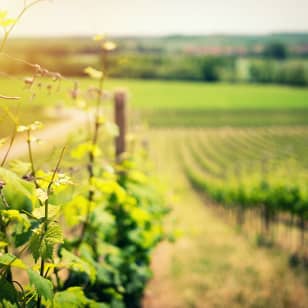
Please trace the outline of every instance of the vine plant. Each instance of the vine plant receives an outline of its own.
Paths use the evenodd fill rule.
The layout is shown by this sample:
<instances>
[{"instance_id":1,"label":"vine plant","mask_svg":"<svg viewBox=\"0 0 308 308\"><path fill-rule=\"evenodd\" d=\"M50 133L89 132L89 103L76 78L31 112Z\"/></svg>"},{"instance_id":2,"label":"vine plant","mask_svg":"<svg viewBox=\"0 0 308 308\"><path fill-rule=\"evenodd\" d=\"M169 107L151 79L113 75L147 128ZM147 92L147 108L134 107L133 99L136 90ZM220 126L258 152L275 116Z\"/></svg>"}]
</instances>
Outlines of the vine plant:
<instances>
[{"instance_id":1,"label":"vine plant","mask_svg":"<svg viewBox=\"0 0 308 308\"><path fill-rule=\"evenodd\" d=\"M144 167L142 171L137 167L144 164L142 152L125 153L120 161L108 153L104 146L117 135L117 129L113 123L108 122L103 110L106 106L104 84L107 75L108 63L108 54L116 48L115 44L101 36L97 36L93 39L101 45L102 53L101 71L91 67L86 68L85 73L98 84L93 87L83 90L74 81L71 97L75 105L82 106L89 115L90 121L88 134L79 133L73 137L73 143L65 146L60 150L54 166L46 170L38 168L32 148L36 141L35 132L43 126L38 120L31 124L20 125L18 118L6 107L2 108L14 124L14 129L0 167L0 307L7 307L117 307L140 307L146 281L151 277L149 265L151 252L154 246L166 236L161 222L167 211L164 201ZM8 18L6 12L0 11L0 25L4 30L4 36L0 45L0 55L10 57L3 51L9 36L16 24L28 9L42 1L36 0L31 2L24 0L24 7L16 19ZM51 72L37 64L25 63L34 69L33 77L25 79L28 90L50 78L59 83L64 79L61 74ZM17 134L24 134L28 150L28 162L16 161L5 167ZM64 171L61 163L73 160L74 166L78 166L78 172L69 177ZM0 101L21 100L21 98L14 95L0 95Z\"/></svg>"}]
</instances>

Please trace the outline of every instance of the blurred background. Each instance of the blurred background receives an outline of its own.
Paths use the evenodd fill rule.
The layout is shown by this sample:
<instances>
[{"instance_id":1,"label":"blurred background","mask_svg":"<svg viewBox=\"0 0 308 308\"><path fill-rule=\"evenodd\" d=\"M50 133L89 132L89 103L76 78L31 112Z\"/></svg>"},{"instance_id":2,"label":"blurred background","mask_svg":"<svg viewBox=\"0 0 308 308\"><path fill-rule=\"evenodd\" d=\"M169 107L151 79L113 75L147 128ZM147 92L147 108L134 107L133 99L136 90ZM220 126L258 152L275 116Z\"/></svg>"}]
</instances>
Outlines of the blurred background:
<instances>
[{"instance_id":1,"label":"blurred background","mask_svg":"<svg viewBox=\"0 0 308 308\"><path fill-rule=\"evenodd\" d=\"M111 2L91 0L86 2L82 0L67 0L60 3L53 1L34 7L28 18L24 18L16 27L13 34L15 38L11 40L7 50L32 62L39 62L55 71L61 71L64 75L82 76L84 65L98 65L100 60L100 48L88 39L96 33L106 33L118 43L117 51L111 59L110 76L120 78L130 78L216 82L246 82L282 84L300 86L307 86L307 72L308 36L306 31L308 23L304 12L308 9L307 1L302 0L292 1L245 1L237 0L216 2L195 0L190 3L179 3L173 0L152 2L144 0L134 1L128 6L119 0ZM12 16L16 15L22 7L22 1L15 1L2 0L4 9L8 9ZM8 63L0 63L10 73L24 73L27 68L17 65L13 66ZM59 61L53 61L56 56Z\"/></svg>"},{"instance_id":2,"label":"blurred background","mask_svg":"<svg viewBox=\"0 0 308 308\"><path fill-rule=\"evenodd\" d=\"M11 102L11 112L21 111L21 122L29 123L38 117L48 124L69 121L70 127L79 123L69 95L76 83L86 88L92 84L84 71L85 67L100 68L105 60L100 45L91 38L96 34L106 34L118 46L108 57L107 89L111 91L119 87L125 88L129 95L129 114L130 130L146 140L156 173L172 197L172 212L166 225L176 225L179 237L175 244L164 243L156 250L153 265L154 277L147 290L144 302L144 307L308 307L308 253L307 249L308 185L308 2L304 0L219 0L215 1L201 0L180 1L172 0L114 0L55 0L41 2L26 14L14 29L5 49L0 55L0 93L6 95L13 94L22 97L22 104ZM29 90L25 77L32 76L35 63L51 71L59 72L65 77L60 88L53 82ZM1 0L0 7L16 17L24 5L22 0ZM0 137L8 136L14 124L7 116L7 110L0 111ZM51 144L56 144L59 133L51 130ZM15 156L22 156L22 150L16 150Z\"/></svg>"}]
</instances>

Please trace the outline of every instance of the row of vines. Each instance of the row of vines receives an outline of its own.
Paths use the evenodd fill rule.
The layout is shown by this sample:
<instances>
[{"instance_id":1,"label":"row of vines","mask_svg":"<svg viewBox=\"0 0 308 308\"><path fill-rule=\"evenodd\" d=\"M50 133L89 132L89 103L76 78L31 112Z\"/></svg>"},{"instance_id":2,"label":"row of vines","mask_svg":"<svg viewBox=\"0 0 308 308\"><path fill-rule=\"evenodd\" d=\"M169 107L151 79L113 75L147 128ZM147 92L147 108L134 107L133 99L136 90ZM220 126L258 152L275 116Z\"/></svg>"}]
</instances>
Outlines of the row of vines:
<instances>
[{"instance_id":1,"label":"row of vines","mask_svg":"<svg viewBox=\"0 0 308 308\"><path fill-rule=\"evenodd\" d=\"M215 207L220 209L227 216L237 223L241 228L245 225L257 232L258 238L263 244L273 244L275 237L279 237L279 232L286 236L280 236L282 240L282 245L298 252L307 259L307 244L306 233L308 217L308 175L307 146L308 136L306 128L296 128L248 129L223 129L214 131L208 130L194 131L194 138L187 139L181 153L186 174L193 186L198 190L214 201ZM287 241L292 241L287 246Z\"/></svg>"},{"instance_id":2,"label":"row of vines","mask_svg":"<svg viewBox=\"0 0 308 308\"><path fill-rule=\"evenodd\" d=\"M94 82L90 88L83 89L75 82L67 79L57 72L51 72L37 64L22 62L33 70L33 75L24 80L27 93L24 98L11 93L7 93L7 89L0 88L0 104L7 117L1 121L12 121L14 125L11 137L1 139L1 146L5 147L5 155L1 158L0 177L0 307L140 307L146 282L151 278L150 263L151 250L166 236L162 221L168 210L159 188L149 173L146 149L132 139L128 151L115 154L114 138L118 138L118 127L109 120L108 114L110 98L104 86L108 71L108 56L116 47L114 43L106 40L105 36L97 36L93 38L102 48L102 68L98 70L89 66L85 71ZM82 129L76 128L75 132L63 147L56 150L53 156L38 157L33 150L33 145L39 141L36 137L37 130L41 129L42 122L26 123L22 116L22 108L34 95L38 90L52 96L59 89L64 79L72 85L69 92L71 106L79 106L85 114L86 124ZM0 11L0 25L5 32L0 46L0 56L9 57L4 50L8 37L21 17L34 5L38 4L41 0L25 1L23 9L16 19L8 17L8 12ZM10 161L10 154L14 149L16 138L24 138L28 151L26 161ZM18 101L20 113L10 109L10 101ZM12 59L16 61L24 61L20 59Z\"/></svg>"}]
</instances>

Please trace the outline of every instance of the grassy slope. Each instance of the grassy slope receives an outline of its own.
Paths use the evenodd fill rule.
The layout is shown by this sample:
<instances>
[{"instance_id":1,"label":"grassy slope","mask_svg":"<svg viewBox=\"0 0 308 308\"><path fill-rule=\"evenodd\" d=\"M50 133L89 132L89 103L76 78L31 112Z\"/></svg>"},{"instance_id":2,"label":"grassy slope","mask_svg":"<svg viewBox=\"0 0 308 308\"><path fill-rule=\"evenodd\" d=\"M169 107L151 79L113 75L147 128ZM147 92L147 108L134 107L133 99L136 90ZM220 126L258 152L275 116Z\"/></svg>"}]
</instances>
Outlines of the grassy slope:
<instances>
[{"instance_id":1,"label":"grassy slope","mask_svg":"<svg viewBox=\"0 0 308 308\"><path fill-rule=\"evenodd\" d=\"M308 294L303 282L304 277L295 275L287 264L287 257L273 250L271 251L256 247L253 242L237 232L230 226L225 224L221 218L216 216L211 208L206 207L206 203L192 190L182 173L177 158L176 150L177 142L181 142L181 130L157 130L147 135L151 141L154 159L160 176L164 177L169 186L169 190L175 192L176 196L173 205L173 210L168 225L175 221L177 227L182 230L183 236L174 244L165 243L156 250L153 266L155 277L148 287L145 302L145 307L155 308L164 307L271 307L308 307Z\"/></svg>"}]
</instances>

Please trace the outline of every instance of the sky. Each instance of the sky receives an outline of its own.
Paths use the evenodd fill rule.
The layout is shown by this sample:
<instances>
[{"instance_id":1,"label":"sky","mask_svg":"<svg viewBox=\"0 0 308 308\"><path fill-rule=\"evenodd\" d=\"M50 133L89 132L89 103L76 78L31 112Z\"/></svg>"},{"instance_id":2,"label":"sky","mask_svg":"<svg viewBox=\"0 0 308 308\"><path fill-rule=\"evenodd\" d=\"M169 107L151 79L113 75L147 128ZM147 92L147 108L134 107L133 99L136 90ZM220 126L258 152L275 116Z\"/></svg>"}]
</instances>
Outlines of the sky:
<instances>
[{"instance_id":1,"label":"sky","mask_svg":"<svg viewBox=\"0 0 308 308\"><path fill-rule=\"evenodd\" d=\"M14 36L89 35L100 33L107 33L113 35L145 35L190 34L263 34L277 32L308 31L308 0L168 0L44 0L28 12L14 30ZM13 17L17 15L22 6L24 0L0 0L0 9L7 9ZM34 0L25 0L29 2Z\"/></svg>"}]
</instances>

